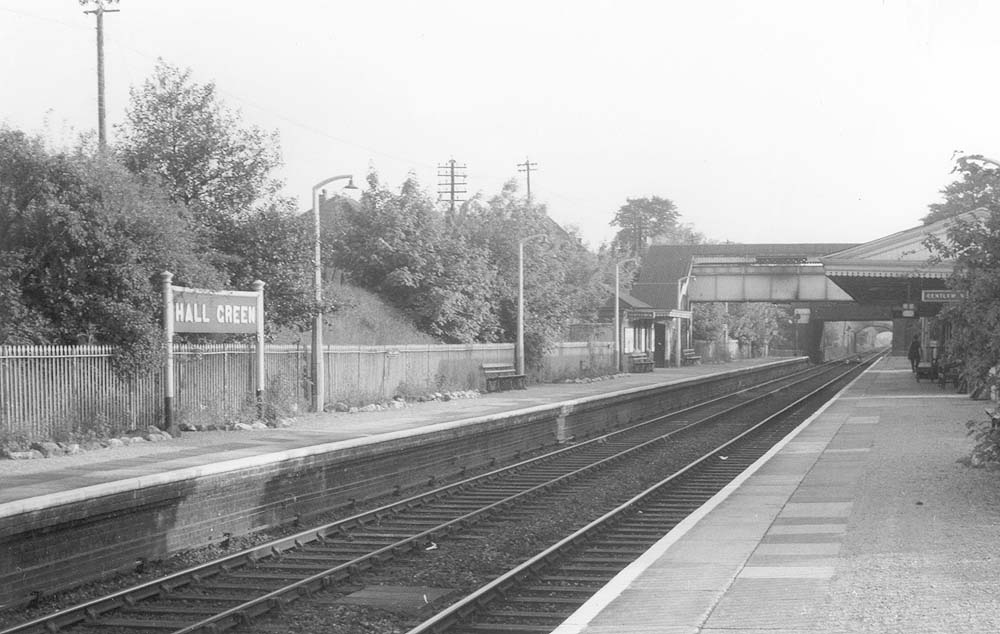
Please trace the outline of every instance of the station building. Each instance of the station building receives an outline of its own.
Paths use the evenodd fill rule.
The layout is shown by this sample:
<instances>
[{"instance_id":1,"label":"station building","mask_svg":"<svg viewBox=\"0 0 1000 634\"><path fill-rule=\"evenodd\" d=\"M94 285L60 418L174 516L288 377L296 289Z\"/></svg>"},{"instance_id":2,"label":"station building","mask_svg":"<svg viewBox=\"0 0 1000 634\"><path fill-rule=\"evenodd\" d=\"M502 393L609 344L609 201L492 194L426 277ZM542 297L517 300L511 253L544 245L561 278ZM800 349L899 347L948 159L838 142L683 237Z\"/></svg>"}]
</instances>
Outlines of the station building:
<instances>
[{"instance_id":1,"label":"station building","mask_svg":"<svg viewBox=\"0 0 1000 634\"><path fill-rule=\"evenodd\" d=\"M643 352L650 356L658 368L682 363L681 350L691 347L691 305L698 302L769 302L790 307L797 349L815 359L821 360L824 323L837 322L854 325L853 335L874 333L891 328L893 351L904 353L914 335L920 338L924 360L938 357L948 336L947 326L934 319L946 302L956 300L945 284L953 269L953 262L936 260L926 243L931 236L944 240L951 218L931 224L915 227L865 243L731 244L652 245L643 257L637 279L628 292L619 293L623 353ZM964 218L983 212L968 212Z\"/></svg>"}]
</instances>

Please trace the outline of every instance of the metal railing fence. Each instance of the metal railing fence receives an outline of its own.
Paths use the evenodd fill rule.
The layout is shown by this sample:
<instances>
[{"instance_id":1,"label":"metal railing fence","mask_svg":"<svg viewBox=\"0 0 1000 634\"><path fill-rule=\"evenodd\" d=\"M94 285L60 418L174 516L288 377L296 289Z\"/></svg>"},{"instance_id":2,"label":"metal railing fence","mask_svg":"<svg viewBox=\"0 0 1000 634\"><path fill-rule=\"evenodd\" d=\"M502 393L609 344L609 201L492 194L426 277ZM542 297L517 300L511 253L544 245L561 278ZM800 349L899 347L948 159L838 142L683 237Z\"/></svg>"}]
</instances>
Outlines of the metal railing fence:
<instances>
[{"instance_id":1,"label":"metal railing fence","mask_svg":"<svg viewBox=\"0 0 1000 634\"><path fill-rule=\"evenodd\" d=\"M162 370L142 377L124 380L112 370L113 348L108 346L0 346L0 442L5 438L69 440L139 430L163 423ZM513 362L514 344L441 345L326 346L326 401L357 405L391 398L396 395L411 396L441 391L483 388L482 363ZM174 345L175 382L175 416L178 423L226 424L251 417L256 414L254 344ZM295 345L268 345L265 349L265 406L280 414L305 412L311 399L310 349ZM550 351L538 378L544 380L614 371L610 342L560 343Z\"/></svg>"},{"instance_id":2,"label":"metal railing fence","mask_svg":"<svg viewBox=\"0 0 1000 634\"><path fill-rule=\"evenodd\" d=\"M162 411L162 391L158 374L124 381L112 371L111 360L114 350L109 346L0 346L0 434L32 438L64 438L90 428L97 432L139 428L146 425L156 424Z\"/></svg>"}]
</instances>

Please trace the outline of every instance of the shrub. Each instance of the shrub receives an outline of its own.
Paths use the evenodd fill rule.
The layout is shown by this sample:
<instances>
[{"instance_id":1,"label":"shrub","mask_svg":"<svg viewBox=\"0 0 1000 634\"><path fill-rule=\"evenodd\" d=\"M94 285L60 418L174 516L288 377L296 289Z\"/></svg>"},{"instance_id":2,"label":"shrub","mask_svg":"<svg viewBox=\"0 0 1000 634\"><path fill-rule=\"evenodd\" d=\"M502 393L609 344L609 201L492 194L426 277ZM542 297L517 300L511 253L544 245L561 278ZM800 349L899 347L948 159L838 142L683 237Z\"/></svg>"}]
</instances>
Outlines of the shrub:
<instances>
[{"instance_id":1,"label":"shrub","mask_svg":"<svg viewBox=\"0 0 1000 634\"><path fill-rule=\"evenodd\" d=\"M975 442L968 461L972 467L1000 468L1000 427L996 427L991 420L970 420L966 423L968 434ZM993 416L988 410L986 414Z\"/></svg>"}]
</instances>

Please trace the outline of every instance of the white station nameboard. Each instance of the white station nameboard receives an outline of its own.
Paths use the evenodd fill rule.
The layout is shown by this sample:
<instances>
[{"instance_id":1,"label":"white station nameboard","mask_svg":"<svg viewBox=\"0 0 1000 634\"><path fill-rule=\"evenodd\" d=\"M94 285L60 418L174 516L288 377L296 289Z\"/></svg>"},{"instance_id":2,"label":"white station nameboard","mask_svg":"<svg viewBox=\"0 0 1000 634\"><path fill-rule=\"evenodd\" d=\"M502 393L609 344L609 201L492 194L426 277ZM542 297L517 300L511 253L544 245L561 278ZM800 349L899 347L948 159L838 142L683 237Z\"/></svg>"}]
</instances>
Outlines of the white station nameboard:
<instances>
[{"instance_id":1,"label":"white station nameboard","mask_svg":"<svg viewBox=\"0 0 1000 634\"><path fill-rule=\"evenodd\" d=\"M222 291L209 291L173 286L171 311L173 318L174 332L201 333L255 333L262 316L258 311L258 292Z\"/></svg>"},{"instance_id":2,"label":"white station nameboard","mask_svg":"<svg viewBox=\"0 0 1000 634\"><path fill-rule=\"evenodd\" d=\"M171 285L173 275L169 272L162 273L166 351L164 390L165 396L165 428L174 431L173 416L174 381L173 338L175 333L252 333L256 334L256 393L259 413L261 413L264 381L264 332L263 281L254 281L254 291L215 291Z\"/></svg>"}]
</instances>

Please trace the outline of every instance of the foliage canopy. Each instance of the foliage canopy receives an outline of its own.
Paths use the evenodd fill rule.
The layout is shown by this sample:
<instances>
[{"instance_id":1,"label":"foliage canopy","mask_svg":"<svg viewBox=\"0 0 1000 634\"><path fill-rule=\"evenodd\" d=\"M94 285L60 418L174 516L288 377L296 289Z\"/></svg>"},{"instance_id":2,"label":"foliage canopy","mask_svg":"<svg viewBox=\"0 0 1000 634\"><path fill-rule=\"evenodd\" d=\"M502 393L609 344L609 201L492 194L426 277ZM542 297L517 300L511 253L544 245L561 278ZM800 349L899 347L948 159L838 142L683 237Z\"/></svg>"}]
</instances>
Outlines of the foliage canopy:
<instances>
[{"instance_id":1,"label":"foliage canopy","mask_svg":"<svg viewBox=\"0 0 1000 634\"><path fill-rule=\"evenodd\" d=\"M526 240L524 275L526 361L537 362L548 345L559 337L566 325L583 313L593 313L608 290L600 284L598 262L573 236L548 219L543 206L531 205L517 195L516 184L508 182L499 194L484 202L481 195L464 204L454 218L441 210L411 177L396 192L387 187L372 173L359 205L335 204L336 221L325 224L324 236L329 255L358 284L374 290L410 315L423 330L447 342L487 342L515 340L517 328L518 244L527 236L544 235L546 240Z\"/></svg>"},{"instance_id":2,"label":"foliage canopy","mask_svg":"<svg viewBox=\"0 0 1000 634\"><path fill-rule=\"evenodd\" d=\"M617 254L641 255L645 250L650 240L658 236L664 236L677 227L679 216L676 206L671 200L657 196L641 198L628 198L626 204L618 209L609 225L619 228L613 240L613 251Z\"/></svg>"},{"instance_id":3,"label":"foliage canopy","mask_svg":"<svg viewBox=\"0 0 1000 634\"><path fill-rule=\"evenodd\" d=\"M244 123L239 113L229 109L218 97L214 83L195 83L190 69L179 69L159 59L152 77L131 91L125 121L118 129L120 140L115 154L131 172L159 183L176 204L175 209L202 243L203 256L223 273L222 285L247 289L254 279L266 281L268 327L285 326L304 329L317 308L313 299L311 224L295 216L292 201L279 195L282 183L272 174L281 164L278 136Z\"/></svg>"},{"instance_id":4,"label":"foliage canopy","mask_svg":"<svg viewBox=\"0 0 1000 634\"><path fill-rule=\"evenodd\" d=\"M157 175L175 202L181 202L205 227L216 228L219 221L235 215L246 214L259 202L273 199L282 184L271 175L281 162L277 135L243 123L240 115L226 107L218 98L214 83L199 84L193 81L191 70L174 67L161 59L155 67L153 76L131 91L124 124L117 128L120 141L116 149L121 160L132 173L149 173Z\"/></svg>"},{"instance_id":5,"label":"foliage canopy","mask_svg":"<svg viewBox=\"0 0 1000 634\"><path fill-rule=\"evenodd\" d=\"M25 343L73 343L92 340L119 346L118 368L127 374L148 366L160 347L158 289L159 273L168 269L206 287L220 282L221 275L200 257L197 237L181 219L179 210L166 193L153 184L135 179L117 163L77 153L50 152L41 140L5 128L0 131L0 333L0 344Z\"/></svg>"},{"instance_id":6,"label":"foliage canopy","mask_svg":"<svg viewBox=\"0 0 1000 634\"><path fill-rule=\"evenodd\" d=\"M953 217L965 212L981 208L1000 210L1000 167L991 164L978 155L958 157L953 173L957 172L961 178L947 185L941 192L944 197L943 202L929 204L930 211L922 220L926 224Z\"/></svg>"},{"instance_id":7,"label":"foliage canopy","mask_svg":"<svg viewBox=\"0 0 1000 634\"><path fill-rule=\"evenodd\" d=\"M945 240L928 239L928 246L941 258L954 260L955 268L948 282L949 287L962 293L962 300L945 307L939 317L951 324L951 336L949 340L947 354L963 363L966 375L976 382L999 380L991 371L1000 361L1000 210L954 218L948 229Z\"/></svg>"}]
</instances>

